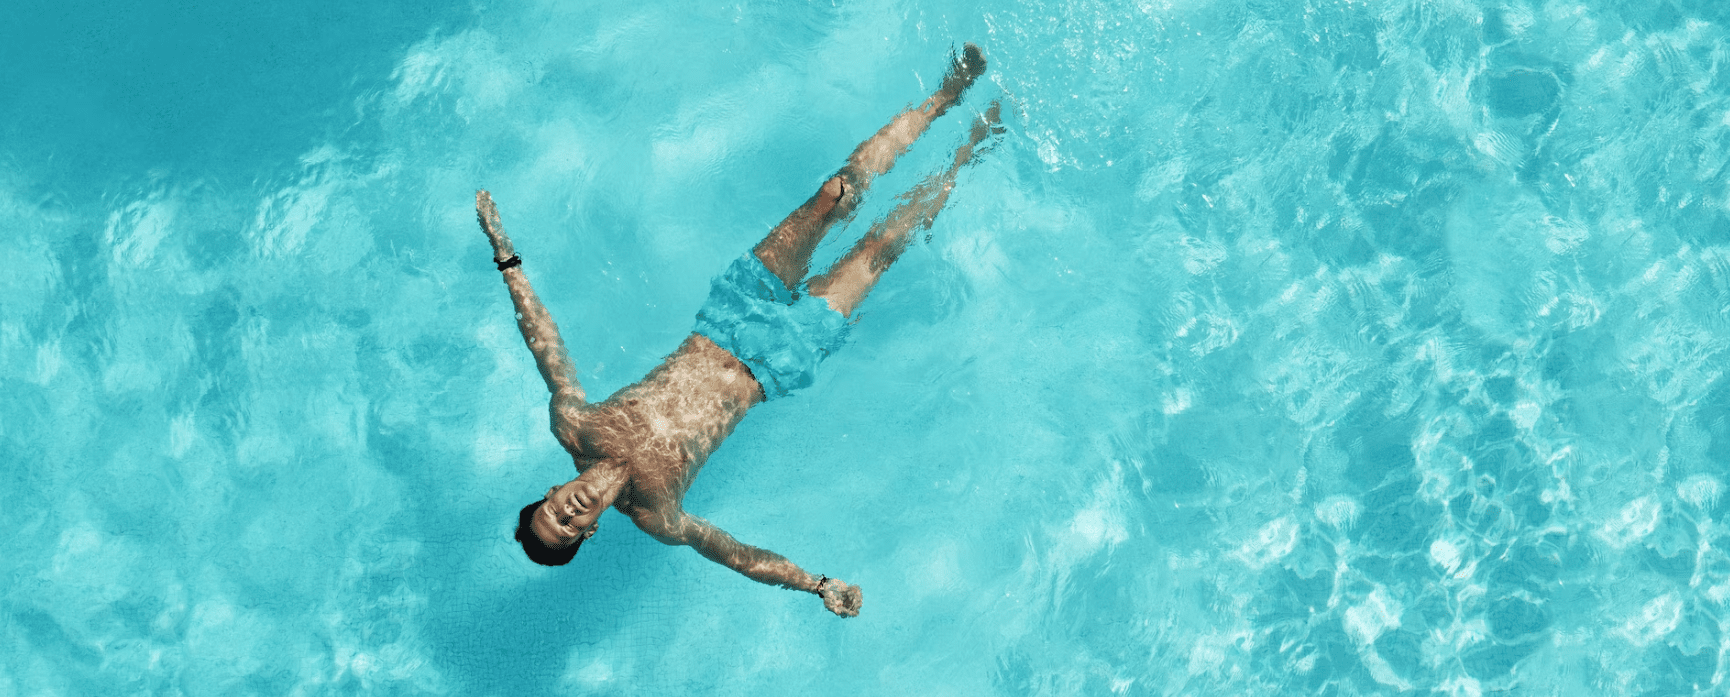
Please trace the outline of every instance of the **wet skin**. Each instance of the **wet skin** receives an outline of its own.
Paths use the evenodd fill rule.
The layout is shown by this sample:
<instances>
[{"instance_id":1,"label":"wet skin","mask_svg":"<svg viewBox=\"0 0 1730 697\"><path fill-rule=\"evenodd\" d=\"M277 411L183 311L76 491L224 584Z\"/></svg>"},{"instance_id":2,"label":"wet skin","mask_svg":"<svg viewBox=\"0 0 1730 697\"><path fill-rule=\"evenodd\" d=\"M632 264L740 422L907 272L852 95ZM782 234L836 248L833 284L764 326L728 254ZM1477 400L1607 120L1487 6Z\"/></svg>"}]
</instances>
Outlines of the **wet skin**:
<instances>
[{"instance_id":1,"label":"wet skin","mask_svg":"<svg viewBox=\"0 0 1730 697\"><path fill-rule=\"evenodd\" d=\"M553 434L572 457L579 477L549 489L530 524L534 534L549 547L564 547L595 533L600 515L610 506L629 517L641 530L666 544L691 546L704 556L760 582L817 593L832 613L854 617L863 599L859 587L810 574L776 553L741 543L707 521L683 511L682 500L704 463L765 393L743 361L696 332L642 379L599 403L588 404L554 322L533 292L521 265L503 271L518 313L519 327L553 396L550 407ZM985 67L977 48L969 44L938 90L920 106L903 112L853 153L846 166L781 223L752 251L790 288L804 277L812 250L831 226L849 217L874 178L886 171L936 117L955 104ZM827 271L809 282L810 292L844 315L850 314L919 228L928 226L946 201L959 168L971 161L977 144L999 131L995 104L979 120L948 170L933 176L902 197L904 201ZM513 248L488 193L477 193L477 212L498 261L513 257Z\"/></svg>"},{"instance_id":2,"label":"wet skin","mask_svg":"<svg viewBox=\"0 0 1730 697\"><path fill-rule=\"evenodd\" d=\"M683 520L681 500L709 456L732 431L750 407L763 400L762 389L743 363L702 335L694 334L643 379L597 404L584 404L575 399L555 400L552 409L553 434L571 455L580 476L550 490L535 520L535 533L550 546L566 546L592 526L609 505L632 519L639 528L667 543L684 543L681 527L694 524Z\"/></svg>"}]
</instances>

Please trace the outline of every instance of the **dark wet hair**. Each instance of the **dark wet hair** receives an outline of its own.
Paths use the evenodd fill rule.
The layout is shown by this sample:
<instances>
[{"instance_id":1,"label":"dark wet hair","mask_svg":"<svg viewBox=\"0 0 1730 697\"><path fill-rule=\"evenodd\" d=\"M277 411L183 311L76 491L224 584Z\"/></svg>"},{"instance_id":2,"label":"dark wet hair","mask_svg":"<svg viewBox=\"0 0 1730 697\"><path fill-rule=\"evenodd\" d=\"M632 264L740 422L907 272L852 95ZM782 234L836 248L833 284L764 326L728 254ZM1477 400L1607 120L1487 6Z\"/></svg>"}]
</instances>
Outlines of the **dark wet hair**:
<instances>
[{"instance_id":1,"label":"dark wet hair","mask_svg":"<svg viewBox=\"0 0 1730 697\"><path fill-rule=\"evenodd\" d=\"M561 566L569 563L574 557L586 537L581 536L569 546L562 548L553 548L548 546L537 537L531 526L532 517L544 502L543 499L532 502L521 509L515 534L515 538L521 545L528 558L538 564L546 566Z\"/></svg>"}]
</instances>

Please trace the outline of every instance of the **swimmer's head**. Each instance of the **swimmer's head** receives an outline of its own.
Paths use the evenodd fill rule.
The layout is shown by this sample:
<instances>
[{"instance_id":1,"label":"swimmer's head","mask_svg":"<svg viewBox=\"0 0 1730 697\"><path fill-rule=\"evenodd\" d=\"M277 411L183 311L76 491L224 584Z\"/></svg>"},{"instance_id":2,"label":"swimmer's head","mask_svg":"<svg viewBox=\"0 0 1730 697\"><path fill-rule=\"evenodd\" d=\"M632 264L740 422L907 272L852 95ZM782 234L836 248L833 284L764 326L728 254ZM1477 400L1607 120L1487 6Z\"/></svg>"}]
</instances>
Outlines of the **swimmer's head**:
<instances>
[{"instance_id":1,"label":"swimmer's head","mask_svg":"<svg viewBox=\"0 0 1730 697\"><path fill-rule=\"evenodd\" d=\"M573 559L584 540L593 535L594 531L593 526L574 541L559 547L551 546L542 541L534 529L534 519L540 512L545 499L541 499L524 506L519 513L519 523L515 532L515 537L530 560L545 566L561 566L567 564Z\"/></svg>"},{"instance_id":2,"label":"swimmer's head","mask_svg":"<svg viewBox=\"0 0 1730 697\"><path fill-rule=\"evenodd\" d=\"M519 513L519 522L516 537L531 560L544 565L555 566L568 563L582 542L595 533L600 516L614 501L623 489L626 479L622 470L615 466L591 466L584 474L562 485L550 488L541 500L525 506Z\"/></svg>"}]
</instances>

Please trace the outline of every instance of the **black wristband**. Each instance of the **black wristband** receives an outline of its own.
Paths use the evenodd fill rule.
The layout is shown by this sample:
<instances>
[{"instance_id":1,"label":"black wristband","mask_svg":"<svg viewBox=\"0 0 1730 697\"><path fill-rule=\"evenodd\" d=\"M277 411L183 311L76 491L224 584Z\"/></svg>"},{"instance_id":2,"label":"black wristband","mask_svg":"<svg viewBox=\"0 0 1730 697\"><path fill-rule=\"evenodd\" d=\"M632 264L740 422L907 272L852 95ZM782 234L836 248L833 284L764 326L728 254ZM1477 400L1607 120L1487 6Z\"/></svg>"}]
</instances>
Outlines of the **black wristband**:
<instances>
[{"instance_id":1,"label":"black wristband","mask_svg":"<svg viewBox=\"0 0 1730 697\"><path fill-rule=\"evenodd\" d=\"M821 591L828 578L826 575L821 575L816 588L813 592L821 597Z\"/></svg>"},{"instance_id":2,"label":"black wristband","mask_svg":"<svg viewBox=\"0 0 1730 697\"><path fill-rule=\"evenodd\" d=\"M521 265L522 261L519 255L513 254L511 257L505 260L496 262L499 271L504 271Z\"/></svg>"}]
</instances>

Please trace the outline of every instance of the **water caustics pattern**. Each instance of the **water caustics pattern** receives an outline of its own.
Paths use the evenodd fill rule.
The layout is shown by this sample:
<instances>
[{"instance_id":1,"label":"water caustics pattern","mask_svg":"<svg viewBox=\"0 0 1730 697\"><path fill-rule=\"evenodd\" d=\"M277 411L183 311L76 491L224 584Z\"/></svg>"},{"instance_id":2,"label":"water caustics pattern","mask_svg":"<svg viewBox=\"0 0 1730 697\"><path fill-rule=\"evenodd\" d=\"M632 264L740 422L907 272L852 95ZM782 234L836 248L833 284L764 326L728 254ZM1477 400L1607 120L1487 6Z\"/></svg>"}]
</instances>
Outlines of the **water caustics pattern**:
<instances>
[{"instance_id":1,"label":"water caustics pattern","mask_svg":"<svg viewBox=\"0 0 1730 697\"><path fill-rule=\"evenodd\" d=\"M1707 695L1730 691L1730 379L1730 5L1712 0L1595 3L1467 0L924 3L534 3L430 16L379 65L333 47L326 61L354 61L338 91L293 84L346 72L315 61L272 68L308 98L290 142L227 142L222 162L183 149L83 150L70 171L48 156L95 136L70 127L0 144L0 390L0 696L111 694ZM992 71L874 190L867 208L818 252L832 258L958 142L975 109L1001 98L1009 133L960 183L947 209L866 303L849 345L804 393L757 408L707 466L686 506L740 537L865 588L863 614L842 622L808 596L759 586L686 550L659 546L611 512L571 568L534 569L509 541L514 510L572 472L547 429L544 396L473 218L473 189L490 189L594 396L628 385L683 339L710 279L816 187L857 141L937 85L948 49L968 39L985 47ZM291 102L182 88L189 113L224 101L235 130Z\"/></svg>"}]
</instances>

